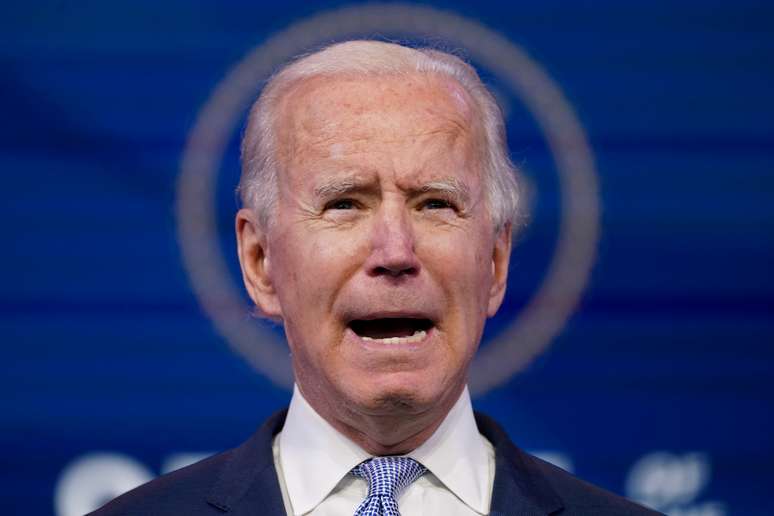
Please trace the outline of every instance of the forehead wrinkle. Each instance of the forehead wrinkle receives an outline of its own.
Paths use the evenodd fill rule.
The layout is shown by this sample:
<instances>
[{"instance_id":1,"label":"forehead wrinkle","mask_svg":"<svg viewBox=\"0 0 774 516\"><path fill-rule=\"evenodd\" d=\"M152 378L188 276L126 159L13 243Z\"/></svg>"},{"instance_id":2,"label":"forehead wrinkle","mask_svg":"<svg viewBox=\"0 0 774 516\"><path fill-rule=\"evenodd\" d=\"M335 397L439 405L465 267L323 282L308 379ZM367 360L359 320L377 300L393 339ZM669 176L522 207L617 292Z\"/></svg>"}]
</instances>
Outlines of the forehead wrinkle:
<instances>
[{"instance_id":1,"label":"forehead wrinkle","mask_svg":"<svg viewBox=\"0 0 774 516\"><path fill-rule=\"evenodd\" d=\"M335 158L366 153L389 152L388 148L381 148L373 145L404 145L408 143L422 144L436 137L444 137L454 147L460 144L465 145L470 141L466 137L471 133L470 129L461 121L446 117L438 117L439 124L435 127L429 128L418 127L408 131L387 131L370 128L366 131L359 125L360 120L354 120L339 124L328 122L318 125L313 131L308 127L300 126L292 138L295 144L293 148L296 159L300 158L304 162L304 157L297 154L308 152L310 156ZM349 134L347 138L342 138L341 134Z\"/></svg>"},{"instance_id":2,"label":"forehead wrinkle","mask_svg":"<svg viewBox=\"0 0 774 516\"><path fill-rule=\"evenodd\" d=\"M357 79L345 76L314 77L303 80L289 89L283 96L283 111L293 119L290 125L295 126L295 133L303 132L309 135L315 134L319 140L326 141L344 129L355 129L364 125L373 131L373 127L360 122L373 117L383 118L384 110L396 113L421 113L444 124L448 124L464 132L469 132L470 126L475 124L475 118L465 97L465 92L455 81L432 74L415 74L409 82L415 89L412 101L406 104L406 79L390 75L383 77L376 75ZM376 90L369 87L366 83L377 81ZM349 117L343 119L337 115L348 112ZM313 102L306 101L311 96L318 100ZM388 127L382 127L376 134L382 133ZM348 94L344 94L344 90L355 88ZM390 120L384 120L388 126Z\"/></svg>"},{"instance_id":3,"label":"forehead wrinkle","mask_svg":"<svg viewBox=\"0 0 774 516\"><path fill-rule=\"evenodd\" d=\"M282 161L293 168L302 171L332 160L340 165L357 165L358 155L383 155L388 159L395 145L418 145L421 149L413 164L388 161L382 164L395 172L413 170L414 174L442 166L437 160L447 161L448 154L438 155L435 151L436 145L428 145L434 138L446 140L455 155L461 151L467 168L478 170L481 160L480 126L475 107L467 97L467 92L455 83L428 76L416 94L424 100L400 104L405 92L398 83L388 92L389 106L374 99L373 105L359 94L352 98L342 97L338 84L360 88L370 80L354 82L348 78L320 77L304 80L290 88L282 97L277 130L281 143L278 150ZM400 116L416 119L416 125L409 124L409 128L401 127ZM319 101L317 94L334 101L330 103ZM320 170L313 175L320 176Z\"/></svg>"}]
</instances>

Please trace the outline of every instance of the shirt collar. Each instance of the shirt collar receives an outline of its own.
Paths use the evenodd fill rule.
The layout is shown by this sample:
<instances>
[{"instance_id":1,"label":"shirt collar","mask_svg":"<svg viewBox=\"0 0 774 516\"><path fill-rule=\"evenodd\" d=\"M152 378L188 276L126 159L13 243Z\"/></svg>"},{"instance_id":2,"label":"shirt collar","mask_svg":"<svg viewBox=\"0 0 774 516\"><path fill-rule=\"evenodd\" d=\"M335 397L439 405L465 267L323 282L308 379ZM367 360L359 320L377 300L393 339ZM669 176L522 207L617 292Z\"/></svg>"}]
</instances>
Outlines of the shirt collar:
<instances>
[{"instance_id":1,"label":"shirt collar","mask_svg":"<svg viewBox=\"0 0 774 516\"><path fill-rule=\"evenodd\" d=\"M371 456L356 444L341 434L319 415L304 398L295 385L286 420L282 432L278 435L280 461L289 498L294 514L305 514L321 503L345 475L354 467Z\"/></svg>"},{"instance_id":2,"label":"shirt collar","mask_svg":"<svg viewBox=\"0 0 774 516\"><path fill-rule=\"evenodd\" d=\"M279 436L279 457L289 499L295 514L305 514L319 505L353 467L372 456L340 433L319 415L306 401L296 385L293 394L284 427ZM466 388L439 427L427 441L408 455L421 463L463 502L476 512L486 514L489 504L487 486L491 485L488 450L475 424L468 389Z\"/></svg>"},{"instance_id":3,"label":"shirt collar","mask_svg":"<svg viewBox=\"0 0 774 516\"><path fill-rule=\"evenodd\" d=\"M489 461L494 459L493 450L479 433L475 421L468 389L466 386L459 398L439 427L429 439L408 455L421 463L437 477L448 489L473 510L481 514L486 514L489 508L490 494L489 489L491 485Z\"/></svg>"}]
</instances>

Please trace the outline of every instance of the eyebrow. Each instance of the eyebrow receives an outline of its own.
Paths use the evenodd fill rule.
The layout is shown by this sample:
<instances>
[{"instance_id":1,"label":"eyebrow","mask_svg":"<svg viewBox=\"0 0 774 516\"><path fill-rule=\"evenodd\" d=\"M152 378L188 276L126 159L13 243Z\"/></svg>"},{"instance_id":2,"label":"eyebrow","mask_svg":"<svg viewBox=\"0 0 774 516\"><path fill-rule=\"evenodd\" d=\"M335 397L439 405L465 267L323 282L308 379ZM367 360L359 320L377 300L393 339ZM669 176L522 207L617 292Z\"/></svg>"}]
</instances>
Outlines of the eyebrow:
<instances>
[{"instance_id":1,"label":"eyebrow","mask_svg":"<svg viewBox=\"0 0 774 516\"><path fill-rule=\"evenodd\" d=\"M372 188L369 182L352 178L347 179L335 178L324 182L314 189L314 193L315 197L325 199L356 191L368 190Z\"/></svg>"},{"instance_id":2,"label":"eyebrow","mask_svg":"<svg viewBox=\"0 0 774 516\"><path fill-rule=\"evenodd\" d=\"M441 193L460 205L467 205L470 199L470 189L463 181L452 177L447 177L425 183L419 186L405 189L409 194L415 195L436 192ZM376 186L372 181L355 178L334 178L326 181L314 188L314 196L321 199L327 199L354 192L376 190Z\"/></svg>"},{"instance_id":3,"label":"eyebrow","mask_svg":"<svg viewBox=\"0 0 774 516\"><path fill-rule=\"evenodd\" d=\"M463 206L467 204L470 199L470 189L464 182L456 178L448 177L426 183L414 191L421 193L436 192L440 192L451 198L455 202Z\"/></svg>"}]
</instances>

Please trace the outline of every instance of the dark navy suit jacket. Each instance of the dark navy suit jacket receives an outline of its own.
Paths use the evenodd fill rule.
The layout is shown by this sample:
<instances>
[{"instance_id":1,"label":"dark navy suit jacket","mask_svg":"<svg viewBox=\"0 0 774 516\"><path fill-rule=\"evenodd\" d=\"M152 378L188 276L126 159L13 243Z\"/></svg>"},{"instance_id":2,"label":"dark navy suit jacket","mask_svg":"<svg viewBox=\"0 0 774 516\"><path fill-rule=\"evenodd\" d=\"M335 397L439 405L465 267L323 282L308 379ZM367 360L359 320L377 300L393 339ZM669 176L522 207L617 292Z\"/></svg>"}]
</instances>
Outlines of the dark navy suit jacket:
<instances>
[{"instance_id":1,"label":"dark navy suit jacket","mask_svg":"<svg viewBox=\"0 0 774 516\"><path fill-rule=\"evenodd\" d=\"M92 516L258 516L286 515L273 460L272 441L284 424L286 410L269 418L249 440L238 447L158 478L117 498L92 514ZM499 426L487 416L477 413L476 420L479 431L494 445L496 465L490 515L495 516L541 516L559 514L566 516L599 516L616 515L645 516L658 514L578 479L568 473L517 448Z\"/></svg>"}]
</instances>

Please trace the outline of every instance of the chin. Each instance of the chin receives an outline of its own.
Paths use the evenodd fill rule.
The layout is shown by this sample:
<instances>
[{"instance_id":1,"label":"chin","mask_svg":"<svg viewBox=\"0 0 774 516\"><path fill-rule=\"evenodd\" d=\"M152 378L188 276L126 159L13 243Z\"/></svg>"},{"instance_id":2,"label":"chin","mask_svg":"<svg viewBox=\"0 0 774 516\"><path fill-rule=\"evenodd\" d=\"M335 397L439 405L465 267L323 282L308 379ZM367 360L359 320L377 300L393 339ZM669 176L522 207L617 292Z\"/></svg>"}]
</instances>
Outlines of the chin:
<instances>
[{"instance_id":1,"label":"chin","mask_svg":"<svg viewBox=\"0 0 774 516\"><path fill-rule=\"evenodd\" d=\"M384 375L372 377L368 383L360 385L356 392L352 392L350 397L363 412L374 415L417 414L429 410L438 405L449 391L441 385L427 384L427 374L388 373Z\"/></svg>"}]
</instances>

